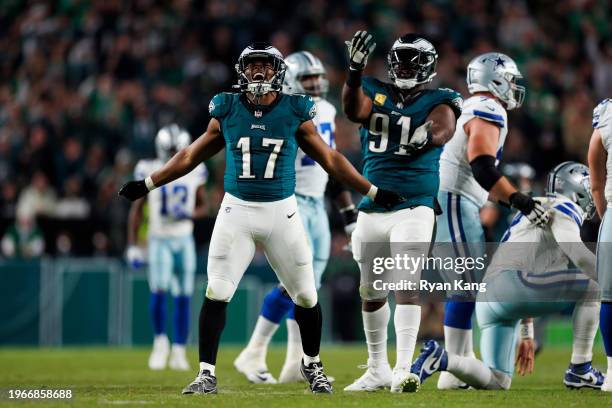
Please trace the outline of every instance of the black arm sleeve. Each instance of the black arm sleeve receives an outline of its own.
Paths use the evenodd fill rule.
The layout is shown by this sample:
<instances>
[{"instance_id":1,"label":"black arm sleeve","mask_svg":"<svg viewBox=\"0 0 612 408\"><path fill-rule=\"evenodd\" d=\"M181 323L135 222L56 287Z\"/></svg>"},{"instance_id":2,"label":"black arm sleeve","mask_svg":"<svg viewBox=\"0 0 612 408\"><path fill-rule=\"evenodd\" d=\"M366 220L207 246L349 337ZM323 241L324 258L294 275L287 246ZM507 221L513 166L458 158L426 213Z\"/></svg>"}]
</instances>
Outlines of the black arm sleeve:
<instances>
[{"instance_id":1,"label":"black arm sleeve","mask_svg":"<svg viewBox=\"0 0 612 408\"><path fill-rule=\"evenodd\" d=\"M490 155L482 155L477 157L470 162L471 169L475 179L486 191L490 191L491 189L502 176L501 172L499 170L495 165L495 158Z\"/></svg>"}]
</instances>

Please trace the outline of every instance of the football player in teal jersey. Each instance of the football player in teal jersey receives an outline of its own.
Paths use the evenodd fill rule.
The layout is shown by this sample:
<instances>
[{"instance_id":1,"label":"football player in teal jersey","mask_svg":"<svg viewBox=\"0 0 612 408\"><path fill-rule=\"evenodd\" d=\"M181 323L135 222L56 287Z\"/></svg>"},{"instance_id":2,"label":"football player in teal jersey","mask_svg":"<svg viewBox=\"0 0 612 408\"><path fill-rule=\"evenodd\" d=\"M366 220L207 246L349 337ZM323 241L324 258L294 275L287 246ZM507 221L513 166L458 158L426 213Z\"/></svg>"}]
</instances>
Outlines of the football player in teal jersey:
<instances>
[{"instance_id":1,"label":"football player in teal jersey","mask_svg":"<svg viewBox=\"0 0 612 408\"><path fill-rule=\"evenodd\" d=\"M361 124L360 135L362 148L364 176L378 185L399 193L407 199L391 208L384 208L365 196L360 204L357 226L352 236L353 255L361 270L360 294L363 301L362 314L369 358L366 372L352 384L346 387L344 391L370 391L390 387L392 392L415 392L419 386L419 378L409 372L420 322L421 311L413 291L395 291L396 305L394 316L397 344L397 359L392 371L387 358L387 327L390 317L390 309L387 302L388 291L375 289L371 279L372 268L368 253L376 243L390 243L390 256L419 257L427 253L435 235L435 215L439 206L436 200L439 184L439 163L442 147L454 135L456 119L460 116L462 99L458 93L449 89L428 89L424 87L436 74L437 52L430 42L417 34L407 34L396 40L388 54L389 76L392 83L387 83L371 77L361 77L368 58L375 47L372 35L360 30L347 45L350 59L349 76L343 90L343 106L348 119ZM418 282L420 269L402 276Z\"/></svg>"},{"instance_id":2,"label":"football player in teal jersey","mask_svg":"<svg viewBox=\"0 0 612 408\"><path fill-rule=\"evenodd\" d=\"M297 208L295 196L295 160L298 146L335 178L367 196L382 208L393 208L404 199L398 194L375 186L359 174L346 158L323 141L312 121L316 114L315 103L311 97L304 95L288 95L281 92L286 67L280 51L265 43L255 43L243 50L236 65L239 92L217 94L210 102L209 109L211 118L205 133L186 148L181 150L161 168L142 180L128 182L118 193L131 200L139 199L153 189L166 184L188 173L199 164L225 148L226 168L224 180L225 195L215 223L208 254L208 284L199 319L199 346L200 370L195 380L184 388L183 394L208 394L217 392L215 366L220 337L225 323L227 306L255 252L255 245L260 244L277 276L295 304L295 318L300 330L304 354L301 370L313 393L330 393L332 388L319 357L322 318L315 285L311 251Z\"/></svg>"}]
</instances>

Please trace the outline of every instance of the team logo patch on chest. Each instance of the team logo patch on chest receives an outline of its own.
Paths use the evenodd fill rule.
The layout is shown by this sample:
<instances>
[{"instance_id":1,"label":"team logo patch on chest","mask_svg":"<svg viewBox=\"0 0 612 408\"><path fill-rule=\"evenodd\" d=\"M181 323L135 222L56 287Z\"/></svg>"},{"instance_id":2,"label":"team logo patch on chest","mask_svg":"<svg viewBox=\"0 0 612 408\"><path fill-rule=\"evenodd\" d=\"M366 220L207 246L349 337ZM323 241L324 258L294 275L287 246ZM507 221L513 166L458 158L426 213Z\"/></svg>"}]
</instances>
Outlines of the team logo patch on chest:
<instances>
[{"instance_id":1,"label":"team logo patch on chest","mask_svg":"<svg viewBox=\"0 0 612 408\"><path fill-rule=\"evenodd\" d=\"M376 93L375 97L374 98L374 103L377 105L384 105L385 101L386 101L387 97L386 95L380 93Z\"/></svg>"},{"instance_id":2,"label":"team logo patch on chest","mask_svg":"<svg viewBox=\"0 0 612 408\"><path fill-rule=\"evenodd\" d=\"M266 129L266 128L265 124L251 124L251 129L257 129L265 131Z\"/></svg>"}]
</instances>

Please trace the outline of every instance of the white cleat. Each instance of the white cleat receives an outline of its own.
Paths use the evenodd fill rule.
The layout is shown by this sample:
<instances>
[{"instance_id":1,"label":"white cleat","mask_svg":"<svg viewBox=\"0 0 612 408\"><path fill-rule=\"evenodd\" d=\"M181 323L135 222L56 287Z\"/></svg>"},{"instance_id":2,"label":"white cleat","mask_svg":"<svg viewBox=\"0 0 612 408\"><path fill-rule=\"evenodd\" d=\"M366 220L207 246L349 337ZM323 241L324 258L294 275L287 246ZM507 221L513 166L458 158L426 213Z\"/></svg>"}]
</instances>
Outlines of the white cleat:
<instances>
[{"instance_id":1,"label":"white cleat","mask_svg":"<svg viewBox=\"0 0 612 408\"><path fill-rule=\"evenodd\" d=\"M369 360L367 365L361 366L359 368L367 368L366 372L359 378L356 381L344 388L344 391L353 392L371 392L390 387L391 385L393 373L388 363L379 365L373 363Z\"/></svg>"},{"instance_id":2,"label":"white cleat","mask_svg":"<svg viewBox=\"0 0 612 408\"><path fill-rule=\"evenodd\" d=\"M601 387L601 391L606 392L612 392L612 370L607 370L606 376L604 381Z\"/></svg>"},{"instance_id":3,"label":"white cleat","mask_svg":"<svg viewBox=\"0 0 612 408\"><path fill-rule=\"evenodd\" d=\"M248 381L255 384L277 384L277 380L272 375L269 371L264 361L263 362L261 356L245 348L234 361L234 367L247 378Z\"/></svg>"},{"instance_id":4,"label":"white cleat","mask_svg":"<svg viewBox=\"0 0 612 408\"><path fill-rule=\"evenodd\" d=\"M415 392L419 391L420 385L420 381L419 376L411 372L409 367L407 368L400 368L402 369L395 368L393 371L391 386L390 390L392 393Z\"/></svg>"},{"instance_id":5,"label":"white cleat","mask_svg":"<svg viewBox=\"0 0 612 408\"><path fill-rule=\"evenodd\" d=\"M445 371L439 373L440 375L437 384L437 388L440 390L450 390L465 389L469 388L469 386L450 373Z\"/></svg>"},{"instance_id":6,"label":"white cleat","mask_svg":"<svg viewBox=\"0 0 612 408\"><path fill-rule=\"evenodd\" d=\"M302 374L300 369L301 365L301 358L293 361L289 360L285 360L278 379L279 383L287 384L288 383L297 383L306 381Z\"/></svg>"},{"instance_id":7,"label":"white cleat","mask_svg":"<svg viewBox=\"0 0 612 408\"><path fill-rule=\"evenodd\" d=\"M166 368L168 358L170 350L170 344L168 338L165 334L161 334L154 337L153 348L148 361L148 365L151 370L162 370Z\"/></svg>"},{"instance_id":8,"label":"white cleat","mask_svg":"<svg viewBox=\"0 0 612 408\"><path fill-rule=\"evenodd\" d=\"M188 361L186 355L186 350L184 345L173 344L172 347L168 364L170 369L180 371L187 371L191 369Z\"/></svg>"}]
</instances>

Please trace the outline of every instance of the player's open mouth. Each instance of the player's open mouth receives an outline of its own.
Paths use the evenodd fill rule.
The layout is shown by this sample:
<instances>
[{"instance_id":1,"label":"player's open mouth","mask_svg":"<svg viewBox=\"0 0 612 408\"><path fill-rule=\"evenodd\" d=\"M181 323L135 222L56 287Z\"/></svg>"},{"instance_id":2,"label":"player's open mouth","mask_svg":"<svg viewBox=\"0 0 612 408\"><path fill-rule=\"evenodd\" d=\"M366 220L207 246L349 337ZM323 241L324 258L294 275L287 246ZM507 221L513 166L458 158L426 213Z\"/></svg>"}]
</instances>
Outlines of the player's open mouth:
<instances>
[{"instance_id":1,"label":"player's open mouth","mask_svg":"<svg viewBox=\"0 0 612 408\"><path fill-rule=\"evenodd\" d=\"M265 77L263 73L262 72L258 72L253 74L253 80L256 81L263 81Z\"/></svg>"}]
</instances>

